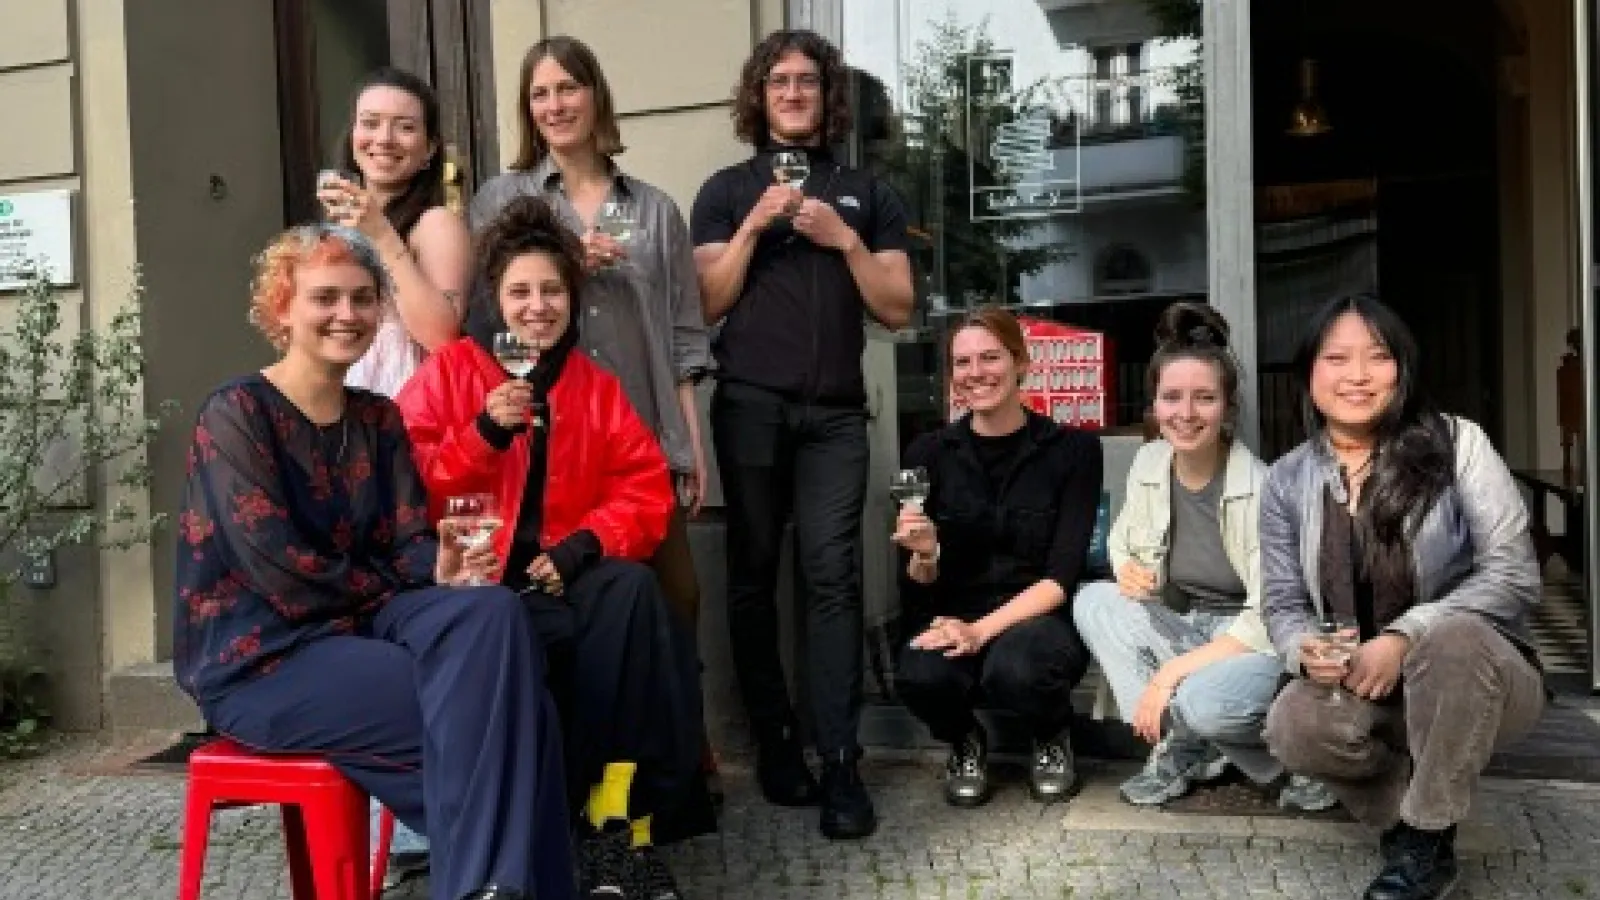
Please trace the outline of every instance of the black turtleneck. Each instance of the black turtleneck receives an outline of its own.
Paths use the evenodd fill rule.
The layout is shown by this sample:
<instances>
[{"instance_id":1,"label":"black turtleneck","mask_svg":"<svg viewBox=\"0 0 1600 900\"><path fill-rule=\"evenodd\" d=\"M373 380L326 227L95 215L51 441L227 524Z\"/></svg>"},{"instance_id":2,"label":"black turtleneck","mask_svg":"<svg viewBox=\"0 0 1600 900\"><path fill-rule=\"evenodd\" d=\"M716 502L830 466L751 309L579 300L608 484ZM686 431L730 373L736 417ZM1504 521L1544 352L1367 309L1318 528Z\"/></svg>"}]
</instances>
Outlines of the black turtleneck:
<instances>
[{"instance_id":1,"label":"black turtleneck","mask_svg":"<svg viewBox=\"0 0 1600 900\"><path fill-rule=\"evenodd\" d=\"M549 391L558 380L577 341L577 327L574 321L552 347L540 353L535 369L524 378L533 388L531 411L535 423L529 437L529 470L526 485L521 497L503 581L507 586L520 590L529 584L527 568L540 553L548 553L564 584L569 584L603 554L598 538L588 529L579 530L547 549L540 544L544 492L546 487L548 433L552 420L549 410ZM529 429L528 424L509 429L499 425L483 410L476 418L476 427L487 443L501 450L509 448L516 434ZM475 332L473 338L492 353L492 338Z\"/></svg>"}]
</instances>

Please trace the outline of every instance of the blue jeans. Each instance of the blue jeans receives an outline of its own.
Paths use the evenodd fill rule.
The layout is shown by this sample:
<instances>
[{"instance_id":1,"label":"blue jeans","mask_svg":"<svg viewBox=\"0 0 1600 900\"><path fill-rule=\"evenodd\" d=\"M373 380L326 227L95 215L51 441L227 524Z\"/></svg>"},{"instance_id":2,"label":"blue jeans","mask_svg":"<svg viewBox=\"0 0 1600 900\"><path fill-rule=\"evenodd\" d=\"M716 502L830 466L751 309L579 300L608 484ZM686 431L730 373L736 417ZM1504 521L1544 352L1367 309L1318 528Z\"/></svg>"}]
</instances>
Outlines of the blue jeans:
<instances>
[{"instance_id":1,"label":"blue jeans","mask_svg":"<svg viewBox=\"0 0 1600 900\"><path fill-rule=\"evenodd\" d=\"M1130 599L1122 595L1114 582L1092 582L1081 587L1073 600L1073 617L1082 638L1101 667L1124 717L1130 715L1157 669L1171 659L1207 643L1228 631L1234 617L1199 611L1181 614L1161 604ZM1266 715L1278 690L1283 669L1278 657L1252 652L1221 659L1193 673L1180 684L1168 709L1174 740L1205 741L1215 745L1234 765L1259 784L1271 781L1285 770L1267 749L1262 736Z\"/></svg>"},{"instance_id":2,"label":"blue jeans","mask_svg":"<svg viewBox=\"0 0 1600 900\"><path fill-rule=\"evenodd\" d=\"M427 839L397 820L390 854L419 853L428 853L429 847ZM371 834L375 851L379 827L379 821L383 805L374 799L370 803Z\"/></svg>"}]
</instances>

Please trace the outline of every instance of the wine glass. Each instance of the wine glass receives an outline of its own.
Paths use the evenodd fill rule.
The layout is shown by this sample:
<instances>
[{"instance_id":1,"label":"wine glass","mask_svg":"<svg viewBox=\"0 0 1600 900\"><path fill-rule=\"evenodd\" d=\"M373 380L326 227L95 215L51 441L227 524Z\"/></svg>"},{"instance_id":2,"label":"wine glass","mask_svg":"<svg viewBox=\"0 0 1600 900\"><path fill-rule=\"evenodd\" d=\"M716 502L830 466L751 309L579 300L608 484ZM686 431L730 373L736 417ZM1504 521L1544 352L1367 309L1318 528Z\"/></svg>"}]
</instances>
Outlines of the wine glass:
<instances>
[{"instance_id":1,"label":"wine glass","mask_svg":"<svg viewBox=\"0 0 1600 900\"><path fill-rule=\"evenodd\" d=\"M788 185L800 189L810 173L809 159L803 151L780 151L773 154L772 165L776 181L780 184Z\"/></svg>"},{"instance_id":2,"label":"wine glass","mask_svg":"<svg viewBox=\"0 0 1600 900\"><path fill-rule=\"evenodd\" d=\"M1321 640L1317 655L1324 660L1347 666L1361 642L1359 622L1354 617L1330 613L1323 618L1319 625ZM1342 687L1336 685L1330 693L1330 702L1336 705L1341 702Z\"/></svg>"},{"instance_id":3,"label":"wine glass","mask_svg":"<svg viewBox=\"0 0 1600 900\"><path fill-rule=\"evenodd\" d=\"M318 172L315 182L315 190L319 193L326 190L335 190L342 187L341 181L352 183L359 187L364 186L364 181L361 174L335 168L326 168ZM324 204L328 219L337 220L343 217L349 210L348 204L343 202Z\"/></svg>"},{"instance_id":4,"label":"wine glass","mask_svg":"<svg viewBox=\"0 0 1600 900\"><path fill-rule=\"evenodd\" d=\"M612 200L602 203L595 215L594 227L597 232L606 235L619 244L626 245L632 240L637 226L637 212L634 202L623 200Z\"/></svg>"},{"instance_id":5,"label":"wine glass","mask_svg":"<svg viewBox=\"0 0 1600 900\"><path fill-rule=\"evenodd\" d=\"M923 467L915 467L898 471L892 476L889 487L891 496L904 507L913 507L920 510L929 496L931 485L927 469Z\"/></svg>"},{"instance_id":6,"label":"wine glass","mask_svg":"<svg viewBox=\"0 0 1600 900\"><path fill-rule=\"evenodd\" d=\"M803 184L810 173L809 159L803 151L778 151L773 156L772 163L775 179L778 184L790 186L803 195ZM792 215L798 207L787 210Z\"/></svg>"},{"instance_id":7,"label":"wine glass","mask_svg":"<svg viewBox=\"0 0 1600 900\"><path fill-rule=\"evenodd\" d=\"M502 525L496 496L486 493L471 493L449 497L445 503L444 518L449 519L456 526L456 544L461 550L470 551L485 549L491 545L495 533ZM472 573L466 583L472 586L483 586L490 583L477 573Z\"/></svg>"},{"instance_id":8,"label":"wine glass","mask_svg":"<svg viewBox=\"0 0 1600 900\"><path fill-rule=\"evenodd\" d=\"M512 377L524 378L534 370L537 361L538 349L534 344L524 341L512 331L498 332L493 338L493 352L496 359Z\"/></svg>"}]
</instances>

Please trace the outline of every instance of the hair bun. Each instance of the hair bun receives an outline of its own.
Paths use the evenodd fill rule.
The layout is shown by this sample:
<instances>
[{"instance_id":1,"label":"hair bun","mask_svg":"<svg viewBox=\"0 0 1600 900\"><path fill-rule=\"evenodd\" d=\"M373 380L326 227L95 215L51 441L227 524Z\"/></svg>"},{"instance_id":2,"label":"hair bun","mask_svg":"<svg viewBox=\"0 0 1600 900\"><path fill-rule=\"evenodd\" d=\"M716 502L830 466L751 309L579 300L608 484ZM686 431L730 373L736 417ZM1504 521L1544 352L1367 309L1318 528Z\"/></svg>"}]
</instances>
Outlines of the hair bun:
<instances>
[{"instance_id":1,"label":"hair bun","mask_svg":"<svg viewBox=\"0 0 1600 900\"><path fill-rule=\"evenodd\" d=\"M496 218L494 223L497 228L527 235L556 239L562 237L566 227L549 203L542 198L534 195L520 195L509 201Z\"/></svg>"},{"instance_id":2,"label":"hair bun","mask_svg":"<svg viewBox=\"0 0 1600 900\"><path fill-rule=\"evenodd\" d=\"M1227 349L1229 345L1230 329L1225 319L1209 304L1185 301L1170 304L1162 313L1155 328L1155 337L1158 347L1215 347L1219 349Z\"/></svg>"}]
</instances>

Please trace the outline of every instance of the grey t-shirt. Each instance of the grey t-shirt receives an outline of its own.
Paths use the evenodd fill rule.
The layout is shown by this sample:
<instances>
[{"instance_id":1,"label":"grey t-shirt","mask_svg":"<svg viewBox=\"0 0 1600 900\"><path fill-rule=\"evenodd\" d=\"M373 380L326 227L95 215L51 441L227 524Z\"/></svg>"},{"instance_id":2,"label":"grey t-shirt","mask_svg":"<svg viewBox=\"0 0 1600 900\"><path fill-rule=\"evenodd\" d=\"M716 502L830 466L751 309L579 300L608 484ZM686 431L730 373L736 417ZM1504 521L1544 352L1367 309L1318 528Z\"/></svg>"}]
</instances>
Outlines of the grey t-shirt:
<instances>
[{"instance_id":1,"label":"grey t-shirt","mask_svg":"<svg viewBox=\"0 0 1600 900\"><path fill-rule=\"evenodd\" d=\"M1200 491L1189 491L1173 473L1171 477L1172 514L1164 601L1177 611L1237 612L1244 604L1246 589L1228 558L1222 540L1219 518L1220 501L1224 478L1220 472Z\"/></svg>"}]
</instances>

